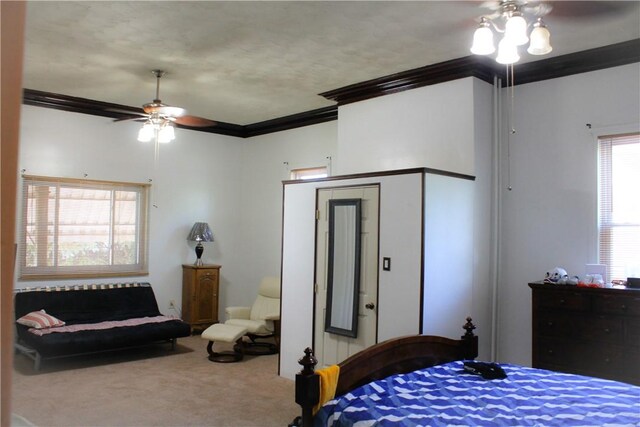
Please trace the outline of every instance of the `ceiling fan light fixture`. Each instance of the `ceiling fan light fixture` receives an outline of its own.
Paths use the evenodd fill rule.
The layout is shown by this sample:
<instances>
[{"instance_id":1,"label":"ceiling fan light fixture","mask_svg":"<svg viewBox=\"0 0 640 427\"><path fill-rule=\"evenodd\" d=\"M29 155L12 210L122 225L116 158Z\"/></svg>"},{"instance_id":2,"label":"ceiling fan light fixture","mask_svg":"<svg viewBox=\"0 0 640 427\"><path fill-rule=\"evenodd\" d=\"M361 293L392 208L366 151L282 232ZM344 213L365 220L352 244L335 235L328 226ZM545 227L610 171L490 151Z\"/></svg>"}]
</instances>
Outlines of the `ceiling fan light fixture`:
<instances>
[{"instance_id":1,"label":"ceiling fan light fixture","mask_svg":"<svg viewBox=\"0 0 640 427\"><path fill-rule=\"evenodd\" d=\"M519 61L520 57L518 53L517 46L513 42L513 41L505 36L500 42L498 46L498 54L496 58L496 62L507 65L512 64Z\"/></svg>"},{"instance_id":2,"label":"ceiling fan light fixture","mask_svg":"<svg viewBox=\"0 0 640 427\"><path fill-rule=\"evenodd\" d=\"M175 139L175 134L174 127L170 121L165 121L161 127L158 132L158 143L168 143Z\"/></svg>"},{"instance_id":3,"label":"ceiling fan light fixture","mask_svg":"<svg viewBox=\"0 0 640 427\"><path fill-rule=\"evenodd\" d=\"M482 17L479 25L474 34L472 47L471 47L470 51L475 54L482 55L488 55L494 53L495 49L493 37L493 31L491 30L489 21L484 17Z\"/></svg>"},{"instance_id":4,"label":"ceiling fan light fixture","mask_svg":"<svg viewBox=\"0 0 640 427\"><path fill-rule=\"evenodd\" d=\"M520 46L526 44L529 40L527 33L527 29L528 25L526 21L520 12L516 11L517 12L513 12L506 22L505 33L505 38L509 38L516 46Z\"/></svg>"},{"instance_id":5,"label":"ceiling fan light fixture","mask_svg":"<svg viewBox=\"0 0 640 427\"><path fill-rule=\"evenodd\" d=\"M150 142L155 135L155 126L149 121L147 121L139 131L138 135L137 140L141 142Z\"/></svg>"},{"instance_id":6,"label":"ceiling fan light fixture","mask_svg":"<svg viewBox=\"0 0 640 427\"><path fill-rule=\"evenodd\" d=\"M542 20L542 18L538 18L538 20L534 23L530 38L531 38L530 44L527 50L528 53L534 55L544 55L549 53L552 51L552 47L550 43L550 33L548 29Z\"/></svg>"},{"instance_id":7,"label":"ceiling fan light fixture","mask_svg":"<svg viewBox=\"0 0 640 427\"><path fill-rule=\"evenodd\" d=\"M503 34L502 39L498 45L496 61L501 64L511 65L520 60L519 46L528 44L527 53L534 55L544 55L553 51L550 42L550 32L542 20L542 16L550 12L553 7L542 3L535 6L527 6L527 2L523 0L500 0L495 14L481 17L479 26L475 30L471 49L472 54L489 55L495 52L493 39L495 32ZM528 32L530 24L528 22L532 14L534 20L530 34Z\"/></svg>"}]
</instances>

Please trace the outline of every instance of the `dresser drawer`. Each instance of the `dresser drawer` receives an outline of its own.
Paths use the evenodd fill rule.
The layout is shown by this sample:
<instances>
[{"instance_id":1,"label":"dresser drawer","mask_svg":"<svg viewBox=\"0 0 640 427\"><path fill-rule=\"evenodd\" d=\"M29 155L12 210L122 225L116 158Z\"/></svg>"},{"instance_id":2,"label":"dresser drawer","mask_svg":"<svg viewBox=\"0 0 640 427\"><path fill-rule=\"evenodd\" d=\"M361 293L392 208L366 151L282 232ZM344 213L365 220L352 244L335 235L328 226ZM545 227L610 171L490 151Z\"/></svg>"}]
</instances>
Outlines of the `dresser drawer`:
<instances>
[{"instance_id":1,"label":"dresser drawer","mask_svg":"<svg viewBox=\"0 0 640 427\"><path fill-rule=\"evenodd\" d=\"M640 318L634 317L625 318L625 340L628 345L635 347L640 347ZM640 364L640 357L636 361Z\"/></svg>"},{"instance_id":2,"label":"dresser drawer","mask_svg":"<svg viewBox=\"0 0 640 427\"><path fill-rule=\"evenodd\" d=\"M616 295L600 295L596 298L594 298L594 309L597 313L610 314L617 314L635 316L640 316L640 295L632 297Z\"/></svg>"},{"instance_id":3,"label":"dresser drawer","mask_svg":"<svg viewBox=\"0 0 640 427\"><path fill-rule=\"evenodd\" d=\"M623 319L619 317L601 316L593 316L588 319L578 319L578 321L582 321L582 325L580 326L575 325L575 329L576 335L583 339L597 343L623 344L624 340L624 326Z\"/></svg>"},{"instance_id":4,"label":"dresser drawer","mask_svg":"<svg viewBox=\"0 0 640 427\"><path fill-rule=\"evenodd\" d=\"M604 346L584 345L581 349L582 357L575 358L575 367L582 371L587 372L595 376L610 377L623 370L626 363L626 355L622 347L613 345Z\"/></svg>"},{"instance_id":5,"label":"dresser drawer","mask_svg":"<svg viewBox=\"0 0 640 427\"><path fill-rule=\"evenodd\" d=\"M571 366L576 364L578 353L571 346L567 346L565 340L549 339L540 339L538 343L537 348L533 350L536 354L536 362L533 367L545 367L550 365L563 366Z\"/></svg>"},{"instance_id":6,"label":"dresser drawer","mask_svg":"<svg viewBox=\"0 0 640 427\"><path fill-rule=\"evenodd\" d=\"M537 332L540 336L549 337L561 338L574 336L575 332L575 324L580 322L575 322L575 316L569 316L555 312L540 312L537 318Z\"/></svg>"},{"instance_id":7,"label":"dresser drawer","mask_svg":"<svg viewBox=\"0 0 640 427\"><path fill-rule=\"evenodd\" d=\"M542 309L549 309L553 310L557 309L573 311L589 311L591 308L591 300L588 295L569 291L541 291L536 295L538 307Z\"/></svg>"}]
</instances>

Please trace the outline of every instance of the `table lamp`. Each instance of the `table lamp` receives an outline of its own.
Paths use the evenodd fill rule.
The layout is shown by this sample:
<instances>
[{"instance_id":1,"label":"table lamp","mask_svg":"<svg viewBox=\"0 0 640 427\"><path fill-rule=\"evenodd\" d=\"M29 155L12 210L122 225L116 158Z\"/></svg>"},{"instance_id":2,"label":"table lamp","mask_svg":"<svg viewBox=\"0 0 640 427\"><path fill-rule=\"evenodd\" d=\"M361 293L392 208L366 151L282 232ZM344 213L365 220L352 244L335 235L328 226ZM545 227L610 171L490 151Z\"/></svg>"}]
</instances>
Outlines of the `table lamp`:
<instances>
[{"instance_id":1,"label":"table lamp","mask_svg":"<svg viewBox=\"0 0 640 427\"><path fill-rule=\"evenodd\" d=\"M213 234L207 222L196 222L191 229L188 235L187 240L197 242L195 249L195 252L197 257L196 261L193 265L199 266L204 265L201 259L204 249L202 242L214 242Z\"/></svg>"}]
</instances>

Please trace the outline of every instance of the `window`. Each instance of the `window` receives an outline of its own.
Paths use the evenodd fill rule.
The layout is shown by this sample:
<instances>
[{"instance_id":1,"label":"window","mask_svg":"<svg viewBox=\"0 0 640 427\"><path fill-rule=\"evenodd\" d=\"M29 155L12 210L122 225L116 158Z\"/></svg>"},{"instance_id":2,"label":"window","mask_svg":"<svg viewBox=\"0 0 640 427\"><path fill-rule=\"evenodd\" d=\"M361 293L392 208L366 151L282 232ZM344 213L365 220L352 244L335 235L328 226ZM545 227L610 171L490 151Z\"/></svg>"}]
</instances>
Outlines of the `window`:
<instances>
[{"instance_id":1,"label":"window","mask_svg":"<svg viewBox=\"0 0 640 427\"><path fill-rule=\"evenodd\" d=\"M53 279L69 277L103 277L147 274L147 239L148 185L45 177L23 176L23 187L22 224L19 257L21 279Z\"/></svg>"},{"instance_id":2,"label":"window","mask_svg":"<svg viewBox=\"0 0 640 427\"><path fill-rule=\"evenodd\" d=\"M305 179L313 179L324 178L328 176L327 171L327 167L323 166L324 167L319 167L296 169L292 169L290 172L290 177L292 180Z\"/></svg>"},{"instance_id":3,"label":"window","mask_svg":"<svg viewBox=\"0 0 640 427\"><path fill-rule=\"evenodd\" d=\"M599 138L599 263L608 265L608 276L610 280L621 279L640 274L640 134L626 134L628 135L605 136Z\"/></svg>"}]
</instances>

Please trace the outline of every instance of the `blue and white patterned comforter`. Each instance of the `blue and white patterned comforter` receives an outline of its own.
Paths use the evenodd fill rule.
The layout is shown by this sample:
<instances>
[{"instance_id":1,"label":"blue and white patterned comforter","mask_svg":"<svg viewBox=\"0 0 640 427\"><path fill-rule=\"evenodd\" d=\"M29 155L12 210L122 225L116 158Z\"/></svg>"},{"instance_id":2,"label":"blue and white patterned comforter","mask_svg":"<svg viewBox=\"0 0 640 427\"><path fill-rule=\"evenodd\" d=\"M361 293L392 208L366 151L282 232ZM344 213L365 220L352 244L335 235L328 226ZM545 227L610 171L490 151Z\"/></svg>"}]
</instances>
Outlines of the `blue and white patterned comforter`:
<instances>
[{"instance_id":1,"label":"blue and white patterned comforter","mask_svg":"<svg viewBox=\"0 0 640 427\"><path fill-rule=\"evenodd\" d=\"M325 404L314 418L315 426L513 426L640 426L640 387L613 381L505 364L501 364L507 375L507 379L495 380L486 380L479 376L463 372L463 363L458 361L405 374L396 375L370 383Z\"/></svg>"}]
</instances>

